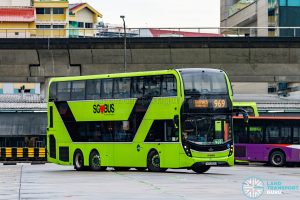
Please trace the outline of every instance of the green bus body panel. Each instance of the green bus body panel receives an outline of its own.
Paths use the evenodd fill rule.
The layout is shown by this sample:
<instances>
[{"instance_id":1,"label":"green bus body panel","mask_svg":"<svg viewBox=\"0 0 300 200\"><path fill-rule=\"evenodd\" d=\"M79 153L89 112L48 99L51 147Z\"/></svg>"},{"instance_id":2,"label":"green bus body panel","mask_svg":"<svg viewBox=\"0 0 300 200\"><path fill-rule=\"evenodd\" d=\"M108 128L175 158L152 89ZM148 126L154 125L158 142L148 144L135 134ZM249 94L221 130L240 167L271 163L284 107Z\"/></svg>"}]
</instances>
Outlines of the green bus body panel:
<instances>
[{"instance_id":1,"label":"green bus body panel","mask_svg":"<svg viewBox=\"0 0 300 200\"><path fill-rule=\"evenodd\" d=\"M205 152L192 152L193 157L188 157L183 148L181 142L181 134L179 134L179 141L175 142L144 142L154 120L173 120L177 114L180 122L180 109L185 97L182 95L183 87L182 80L178 73L174 70L163 70L165 71L142 72L118 74L100 75L73 77L54 78L50 80L49 86L52 82L95 79L104 78L114 78L140 76L172 74L177 78L177 97L156 97L152 98L151 102L132 142L72 142L67 130L55 105L52 101L48 103L48 111L53 106L53 128L49 127L49 111L48 114L47 148L47 157L49 162L65 165L73 165L73 159L74 153L78 148L82 151L84 158L84 165L89 166L89 156L92 150L97 150L100 154L102 166L147 167L147 155L153 149L159 153L162 168L190 168L194 163L201 162L220 161L227 162L231 167L234 162L234 154L228 156L229 151L211 153ZM69 101L68 104L76 121L80 122L89 121L127 121L135 105L137 100L133 98L131 99L105 99L89 101ZM93 106L107 104L114 104L114 113L94 113ZM50 134L54 136L56 140L56 159L50 157L49 150L49 138ZM59 160L59 147L69 147L69 162ZM232 93L229 80L225 73L230 98L232 101ZM221 129L218 124L217 129Z\"/></svg>"},{"instance_id":2,"label":"green bus body panel","mask_svg":"<svg viewBox=\"0 0 300 200\"><path fill-rule=\"evenodd\" d=\"M80 122L87 121L122 121L128 120L129 117L132 111L136 101L136 99L113 99L109 100L87 101L79 102L81 101L73 101L68 102L68 104L74 116L76 121L82 121ZM114 113L101 113L94 112L94 106L100 105L104 105L105 104L114 104Z\"/></svg>"}]
</instances>

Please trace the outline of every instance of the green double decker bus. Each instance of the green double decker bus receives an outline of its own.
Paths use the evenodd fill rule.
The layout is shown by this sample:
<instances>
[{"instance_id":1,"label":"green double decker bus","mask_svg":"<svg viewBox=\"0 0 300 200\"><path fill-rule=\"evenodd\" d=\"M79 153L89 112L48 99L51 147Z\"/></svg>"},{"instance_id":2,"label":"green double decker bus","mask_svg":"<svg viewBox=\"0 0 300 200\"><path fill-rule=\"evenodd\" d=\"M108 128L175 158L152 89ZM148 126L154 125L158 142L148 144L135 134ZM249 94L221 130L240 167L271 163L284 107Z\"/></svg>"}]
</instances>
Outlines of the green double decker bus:
<instances>
[{"instance_id":1,"label":"green double decker bus","mask_svg":"<svg viewBox=\"0 0 300 200\"><path fill-rule=\"evenodd\" d=\"M104 170L108 167L112 167L116 170L127 170L131 168L156 172L164 171L169 168L180 168L191 169L199 174L205 172L212 166L224 165L229 166L234 165L232 126L232 92L229 79L224 71L215 69L194 68L192 69L174 69L158 71L98 75L55 78L51 79L49 85L47 143L47 158L49 162L65 165L74 165L76 170L90 169L95 170Z\"/></svg>"}]
</instances>

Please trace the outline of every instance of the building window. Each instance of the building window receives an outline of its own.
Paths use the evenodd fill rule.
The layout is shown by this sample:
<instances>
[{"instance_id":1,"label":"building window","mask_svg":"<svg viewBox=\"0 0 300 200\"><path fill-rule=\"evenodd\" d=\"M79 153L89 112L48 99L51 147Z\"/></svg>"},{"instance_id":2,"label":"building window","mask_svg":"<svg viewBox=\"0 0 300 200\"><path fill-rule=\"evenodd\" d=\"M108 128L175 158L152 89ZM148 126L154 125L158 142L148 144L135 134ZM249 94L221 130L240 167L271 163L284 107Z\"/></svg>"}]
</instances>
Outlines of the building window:
<instances>
[{"instance_id":1,"label":"building window","mask_svg":"<svg viewBox=\"0 0 300 200\"><path fill-rule=\"evenodd\" d=\"M82 22L78 22L78 27L80 28L84 28L84 23Z\"/></svg>"},{"instance_id":2,"label":"building window","mask_svg":"<svg viewBox=\"0 0 300 200\"><path fill-rule=\"evenodd\" d=\"M37 8L36 10L36 14L51 14L50 9L51 8Z\"/></svg>"},{"instance_id":3,"label":"building window","mask_svg":"<svg viewBox=\"0 0 300 200\"><path fill-rule=\"evenodd\" d=\"M286 0L280 0L279 2L280 6L286 6Z\"/></svg>"},{"instance_id":4,"label":"building window","mask_svg":"<svg viewBox=\"0 0 300 200\"><path fill-rule=\"evenodd\" d=\"M53 25L53 29L64 29L65 28L64 25Z\"/></svg>"},{"instance_id":5,"label":"building window","mask_svg":"<svg viewBox=\"0 0 300 200\"><path fill-rule=\"evenodd\" d=\"M36 28L39 29L50 29L51 27L51 25L36 25Z\"/></svg>"},{"instance_id":6,"label":"building window","mask_svg":"<svg viewBox=\"0 0 300 200\"><path fill-rule=\"evenodd\" d=\"M299 0L288 0L288 6L300 6L300 4Z\"/></svg>"},{"instance_id":7,"label":"building window","mask_svg":"<svg viewBox=\"0 0 300 200\"><path fill-rule=\"evenodd\" d=\"M93 23L85 23L85 28L93 28Z\"/></svg>"},{"instance_id":8,"label":"building window","mask_svg":"<svg viewBox=\"0 0 300 200\"><path fill-rule=\"evenodd\" d=\"M64 14L64 8L53 8L53 14Z\"/></svg>"}]
</instances>

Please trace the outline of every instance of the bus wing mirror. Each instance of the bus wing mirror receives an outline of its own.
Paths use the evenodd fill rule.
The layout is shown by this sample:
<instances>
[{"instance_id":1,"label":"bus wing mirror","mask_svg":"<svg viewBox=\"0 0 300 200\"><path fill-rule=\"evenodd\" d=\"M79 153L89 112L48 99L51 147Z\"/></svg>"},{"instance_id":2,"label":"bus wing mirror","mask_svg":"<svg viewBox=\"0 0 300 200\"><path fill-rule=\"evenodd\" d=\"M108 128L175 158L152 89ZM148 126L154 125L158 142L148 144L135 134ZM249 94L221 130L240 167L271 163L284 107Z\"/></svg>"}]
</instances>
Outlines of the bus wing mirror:
<instances>
[{"instance_id":1,"label":"bus wing mirror","mask_svg":"<svg viewBox=\"0 0 300 200\"><path fill-rule=\"evenodd\" d=\"M236 115L237 116L240 114L242 114L244 123L247 124L248 124L249 118L248 112L245 110L240 108L237 108L233 109L233 111Z\"/></svg>"},{"instance_id":2,"label":"bus wing mirror","mask_svg":"<svg viewBox=\"0 0 300 200\"><path fill-rule=\"evenodd\" d=\"M179 127L179 116L177 115L175 115L173 119L173 122L176 129L180 128Z\"/></svg>"},{"instance_id":3,"label":"bus wing mirror","mask_svg":"<svg viewBox=\"0 0 300 200\"><path fill-rule=\"evenodd\" d=\"M243 115L243 119L245 124L248 124L249 118L249 116L247 112L244 112Z\"/></svg>"}]
</instances>

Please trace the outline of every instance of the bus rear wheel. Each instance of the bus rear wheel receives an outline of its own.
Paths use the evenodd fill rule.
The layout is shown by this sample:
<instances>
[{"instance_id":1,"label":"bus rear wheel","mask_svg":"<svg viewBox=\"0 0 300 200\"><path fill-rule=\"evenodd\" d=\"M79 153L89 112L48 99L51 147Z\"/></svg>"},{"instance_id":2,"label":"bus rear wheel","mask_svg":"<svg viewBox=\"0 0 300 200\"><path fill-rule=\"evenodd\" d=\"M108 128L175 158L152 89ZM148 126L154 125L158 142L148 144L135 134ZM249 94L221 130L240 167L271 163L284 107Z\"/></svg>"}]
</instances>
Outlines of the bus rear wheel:
<instances>
[{"instance_id":1,"label":"bus rear wheel","mask_svg":"<svg viewBox=\"0 0 300 200\"><path fill-rule=\"evenodd\" d=\"M274 151L270 156L269 161L272 166L279 167L284 166L286 162L286 157L284 153L280 151Z\"/></svg>"},{"instance_id":2,"label":"bus rear wheel","mask_svg":"<svg viewBox=\"0 0 300 200\"><path fill-rule=\"evenodd\" d=\"M74 167L77 171L81 171L84 170L84 158L82 152L80 150L76 150L74 154L74 158L73 161Z\"/></svg>"},{"instance_id":3,"label":"bus rear wheel","mask_svg":"<svg viewBox=\"0 0 300 200\"><path fill-rule=\"evenodd\" d=\"M96 171L103 171L107 168L106 167L102 167L101 164L101 159L99 153L95 150L90 153L89 162L89 166L91 170Z\"/></svg>"},{"instance_id":4,"label":"bus rear wheel","mask_svg":"<svg viewBox=\"0 0 300 200\"><path fill-rule=\"evenodd\" d=\"M191 169L195 172L201 174L199 173L204 173L208 171L210 168L210 166L202 165L198 163L197 163L193 165Z\"/></svg>"},{"instance_id":5,"label":"bus rear wheel","mask_svg":"<svg viewBox=\"0 0 300 200\"><path fill-rule=\"evenodd\" d=\"M152 151L148 154L147 161L147 166L149 171L154 172L163 172L167 170L167 168L160 168L160 159L159 155L157 151Z\"/></svg>"}]
</instances>

